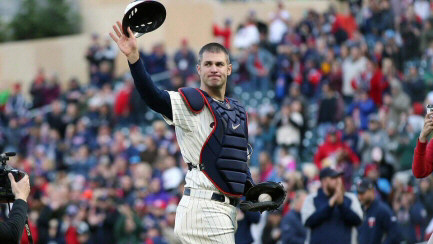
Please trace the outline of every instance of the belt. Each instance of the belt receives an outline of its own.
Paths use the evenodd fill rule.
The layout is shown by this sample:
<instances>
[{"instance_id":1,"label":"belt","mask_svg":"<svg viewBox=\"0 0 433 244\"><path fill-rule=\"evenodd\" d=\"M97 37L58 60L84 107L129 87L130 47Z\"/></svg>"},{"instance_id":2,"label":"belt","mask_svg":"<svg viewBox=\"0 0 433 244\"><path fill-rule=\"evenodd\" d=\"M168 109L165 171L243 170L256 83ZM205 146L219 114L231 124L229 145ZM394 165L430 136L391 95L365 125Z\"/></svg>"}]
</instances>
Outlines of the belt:
<instances>
[{"instance_id":1,"label":"belt","mask_svg":"<svg viewBox=\"0 0 433 244\"><path fill-rule=\"evenodd\" d=\"M219 202L223 202L224 204L226 196L222 194L214 193L212 193L211 200L217 201ZM237 207L240 201L240 199L228 197L229 199L229 204L233 206ZM184 193L184 195L189 196L191 195L191 188L185 188Z\"/></svg>"}]
</instances>

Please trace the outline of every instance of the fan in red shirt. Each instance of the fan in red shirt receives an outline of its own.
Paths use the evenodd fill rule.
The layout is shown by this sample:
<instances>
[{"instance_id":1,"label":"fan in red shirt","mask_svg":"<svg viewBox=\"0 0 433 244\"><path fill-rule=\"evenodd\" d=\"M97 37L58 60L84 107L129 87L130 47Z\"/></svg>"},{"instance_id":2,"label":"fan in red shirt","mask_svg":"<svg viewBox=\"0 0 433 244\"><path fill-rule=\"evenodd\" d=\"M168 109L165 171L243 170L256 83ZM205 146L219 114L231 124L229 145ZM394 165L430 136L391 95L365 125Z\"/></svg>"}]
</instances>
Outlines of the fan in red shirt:
<instances>
[{"instance_id":1,"label":"fan in red shirt","mask_svg":"<svg viewBox=\"0 0 433 244\"><path fill-rule=\"evenodd\" d=\"M424 122L424 126L420 134L416 147L414 151L414 156L412 168L413 173L416 178L423 178L429 176L433 171L433 144L431 140L427 143L428 137L433 130L433 111L426 114Z\"/></svg>"}]
</instances>

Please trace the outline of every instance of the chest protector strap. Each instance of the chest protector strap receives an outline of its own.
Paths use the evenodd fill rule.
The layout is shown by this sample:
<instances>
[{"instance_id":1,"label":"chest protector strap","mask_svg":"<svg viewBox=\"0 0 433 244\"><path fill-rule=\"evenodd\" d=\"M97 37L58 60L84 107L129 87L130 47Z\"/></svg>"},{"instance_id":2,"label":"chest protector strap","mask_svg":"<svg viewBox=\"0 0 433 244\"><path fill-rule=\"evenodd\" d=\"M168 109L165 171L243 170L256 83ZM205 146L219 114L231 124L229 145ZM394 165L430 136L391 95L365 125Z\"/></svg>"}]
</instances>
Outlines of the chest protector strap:
<instances>
[{"instance_id":1,"label":"chest protector strap","mask_svg":"<svg viewBox=\"0 0 433 244\"><path fill-rule=\"evenodd\" d=\"M202 171L213 184L222 192L227 195L238 197L243 195L248 174L247 155L248 136L246 114L245 109L234 99L227 98L225 105L215 101L208 94L201 90L192 88L181 88L179 91L188 107L195 113L200 113L206 104L212 114L215 123L212 131L208 137L201 150L200 157L200 164L203 164Z\"/></svg>"}]
</instances>

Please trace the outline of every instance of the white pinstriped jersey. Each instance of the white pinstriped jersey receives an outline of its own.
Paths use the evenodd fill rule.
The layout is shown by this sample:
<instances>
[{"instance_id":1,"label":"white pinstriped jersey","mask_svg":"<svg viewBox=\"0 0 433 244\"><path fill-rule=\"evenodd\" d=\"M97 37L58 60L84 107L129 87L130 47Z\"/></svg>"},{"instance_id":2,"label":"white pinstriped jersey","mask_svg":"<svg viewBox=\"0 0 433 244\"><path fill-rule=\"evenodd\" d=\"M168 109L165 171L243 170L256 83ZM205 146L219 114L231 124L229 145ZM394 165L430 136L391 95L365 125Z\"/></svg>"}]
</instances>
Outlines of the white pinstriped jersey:
<instances>
[{"instance_id":1,"label":"white pinstriped jersey","mask_svg":"<svg viewBox=\"0 0 433 244\"><path fill-rule=\"evenodd\" d=\"M236 215L236 208L229 204L229 198L225 197L225 202L220 202L211 200L212 192L218 192L218 190L202 171L197 169L193 169L187 172L185 179L186 183L185 187L192 188L190 196L183 196L176 211L176 216L174 232L179 239L183 244L235 244L234 234L237 228ZM199 114L194 114L185 103L179 92L169 91L172 108L173 121L165 117L164 118L169 125L174 125L178 143L185 162L189 162L195 165L199 164L201 149L213 129L210 125L215 121L207 105Z\"/></svg>"},{"instance_id":2,"label":"white pinstriped jersey","mask_svg":"<svg viewBox=\"0 0 433 244\"><path fill-rule=\"evenodd\" d=\"M184 161L192 163L194 165L199 165L200 155L202 147L212 130L210 124L215 121L208 107L205 105L203 111L198 114L194 114L187 106L184 101L179 92L172 91L168 91L171 100L173 120L171 120L164 116L164 120L169 124L175 126L175 131L177 139ZM206 177L204 173L196 169L187 172L185 179L186 183L185 187L188 187L194 189L204 189L214 191L219 191L207 177Z\"/></svg>"}]
</instances>

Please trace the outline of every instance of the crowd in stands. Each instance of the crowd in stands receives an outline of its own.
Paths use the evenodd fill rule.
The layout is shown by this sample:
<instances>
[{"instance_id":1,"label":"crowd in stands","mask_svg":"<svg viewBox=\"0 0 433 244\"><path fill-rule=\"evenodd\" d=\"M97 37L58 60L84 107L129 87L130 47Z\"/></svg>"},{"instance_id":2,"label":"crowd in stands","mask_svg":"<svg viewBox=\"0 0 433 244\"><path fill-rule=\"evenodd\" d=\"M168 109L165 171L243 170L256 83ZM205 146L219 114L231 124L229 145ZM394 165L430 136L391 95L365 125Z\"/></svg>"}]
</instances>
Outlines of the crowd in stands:
<instances>
[{"instance_id":1,"label":"crowd in stands","mask_svg":"<svg viewBox=\"0 0 433 244\"><path fill-rule=\"evenodd\" d=\"M238 240L251 243L250 233L255 243L305 243L306 227L299 217L305 196L320 189L319 172L328 166L343 172L342 183L345 192L356 192L358 182L364 178L373 182L376 197L390 208L397 222L402 243L414 243L427 240L433 231L433 176L419 180L414 178L411 170L413 154L424 121L425 104L433 104L433 28L432 4L425 0L371 0L364 3L354 0L339 11L332 6L322 14L310 8L299 21L294 19L281 1L267 19L259 18L253 9L245 12L245 21L234 27L229 17L222 25L215 23L209 31L232 52L233 73L229 79L228 95L241 101L247 108L249 119L249 140L254 150L250 165L254 182L282 181L289 193L280 211L265 213L258 217L239 212L238 221L249 222L236 233ZM88 62L89 72L88 81L71 78L63 88L57 74L46 72L42 67L35 75L29 91L23 91L19 82L0 95L0 152L15 151L19 155L9 161L10 166L26 171L31 179L32 190L28 200L30 228L37 243L95 244L100 243L179 243L173 232L176 208L183 191L186 168L173 129L164 123L161 116L148 109L135 89L131 74L116 74L115 60L118 54L117 47L107 39L93 34L88 50L83 50L83 62ZM195 72L197 56L184 38L175 53L166 53L163 43L156 43L150 52L140 52L146 67L159 87L170 90L185 86L198 87L200 81Z\"/></svg>"}]
</instances>

